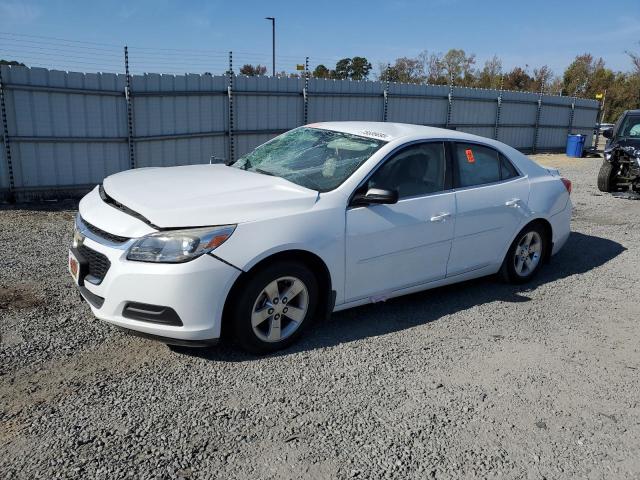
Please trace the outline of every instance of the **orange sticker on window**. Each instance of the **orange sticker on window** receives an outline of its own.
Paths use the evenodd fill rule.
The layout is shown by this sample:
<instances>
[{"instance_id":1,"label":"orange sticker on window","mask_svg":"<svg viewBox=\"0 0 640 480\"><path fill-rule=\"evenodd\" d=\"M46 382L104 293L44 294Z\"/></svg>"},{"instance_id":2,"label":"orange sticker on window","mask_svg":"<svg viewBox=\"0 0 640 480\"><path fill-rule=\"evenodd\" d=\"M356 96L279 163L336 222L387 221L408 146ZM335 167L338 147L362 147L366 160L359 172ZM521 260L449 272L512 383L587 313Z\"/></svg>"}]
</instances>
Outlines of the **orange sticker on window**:
<instances>
[{"instance_id":1,"label":"orange sticker on window","mask_svg":"<svg viewBox=\"0 0 640 480\"><path fill-rule=\"evenodd\" d=\"M468 163L475 163L475 161L472 150L470 149L466 149L465 152Z\"/></svg>"}]
</instances>

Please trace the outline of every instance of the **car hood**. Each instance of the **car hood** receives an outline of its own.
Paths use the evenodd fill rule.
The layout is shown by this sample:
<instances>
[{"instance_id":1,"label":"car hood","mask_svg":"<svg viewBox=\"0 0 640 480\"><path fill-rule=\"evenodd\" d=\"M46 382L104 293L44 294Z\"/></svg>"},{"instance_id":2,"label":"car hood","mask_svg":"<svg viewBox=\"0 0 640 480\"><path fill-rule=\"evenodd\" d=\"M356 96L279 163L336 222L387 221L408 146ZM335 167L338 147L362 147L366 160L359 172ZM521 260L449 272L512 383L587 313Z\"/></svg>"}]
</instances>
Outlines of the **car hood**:
<instances>
[{"instance_id":1,"label":"car hood","mask_svg":"<svg viewBox=\"0 0 640 480\"><path fill-rule=\"evenodd\" d=\"M106 178L103 185L106 195L131 211L143 217L155 226L162 228L191 227L242 223L299 212L311 208L318 199L318 192L300 186L278 177L260 174L222 165L192 165L187 166L156 168L144 168L117 173Z\"/></svg>"}]
</instances>

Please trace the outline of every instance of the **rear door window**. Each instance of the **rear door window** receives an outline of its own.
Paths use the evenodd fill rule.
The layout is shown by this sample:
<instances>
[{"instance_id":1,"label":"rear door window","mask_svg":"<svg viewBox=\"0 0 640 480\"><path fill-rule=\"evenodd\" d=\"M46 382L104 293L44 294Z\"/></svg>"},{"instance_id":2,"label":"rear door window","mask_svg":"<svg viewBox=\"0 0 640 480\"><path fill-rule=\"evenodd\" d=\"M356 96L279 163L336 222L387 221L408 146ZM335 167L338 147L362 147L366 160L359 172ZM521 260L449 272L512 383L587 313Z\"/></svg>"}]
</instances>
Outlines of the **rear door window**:
<instances>
[{"instance_id":1,"label":"rear door window","mask_svg":"<svg viewBox=\"0 0 640 480\"><path fill-rule=\"evenodd\" d=\"M455 155L454 161L457 167L458 177L456 187L466 187L502 181L518 177L520 174L509 159L502 154L492 148L480 145L465 143L456 143L454 151Z\"/></svg>"},{"instance_id":2,"label":"rear door window","mask_svg":"<svg viewBox=\"0 0 640 480\"><path fill-rule=\"evenodd\" d=\"M455 143L455 161L457 166L458 176L458 187L466 187L496 182L501 181L501 161L499 157L499 153L495 150L484 146L466 143Z\"/></svg>"}]
</instances>

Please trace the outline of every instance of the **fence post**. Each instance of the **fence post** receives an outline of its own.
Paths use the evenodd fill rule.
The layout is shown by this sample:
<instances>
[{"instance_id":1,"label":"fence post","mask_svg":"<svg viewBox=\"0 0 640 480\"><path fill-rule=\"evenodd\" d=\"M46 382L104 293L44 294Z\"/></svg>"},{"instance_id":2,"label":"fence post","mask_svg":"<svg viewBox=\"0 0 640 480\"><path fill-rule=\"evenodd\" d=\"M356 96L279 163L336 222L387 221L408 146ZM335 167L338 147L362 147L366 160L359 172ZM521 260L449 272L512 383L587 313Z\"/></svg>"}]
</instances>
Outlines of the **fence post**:
<instances>
[{"instance_id":1,"label":"fence post","mask_svg":"<svg viewBox=\"0 0 640 480\"><path fill-rule=\"evenodd\" d=\"M571 135L573 131L573 126L575 110L575 104L576 98L575 94L572 98L572 102L570 106L571 110L570 111L569 117L568 134Z\"/></svg>"},{"instance_id":2,"label":"fence post","mask_svg":"<svg viewBox=\"0 0 640 480\"><path fill-rule=\"evenodd\" d=\"M494 130L494 139L497 140L498 138L498 134L500 122L501 108L502 103L503 83L504 77L505 76L501 75L500 80L500 84L499 91L497 99L497 103L495 123Z\"/></svg>"},{"instance_id":3,"label":"fence post","mask_svg":"<svg viewBox=\"0 0 640 480\"><path fill-rule=\"evenodd\" d=\"M593 136L593 147L594 151L598 151L600 131L599 125L599 121L602 109L602 102L598 100L598 109L596 119L596 126L594 127Z\"/></svg>"},{"instance_id":4,"label":"fence post","mask_svg":"<svg viewBox=\"0 0 640 480\"><path fill-rule=\"evenodd\" d=\"M449 92L447 98L448 98L447 115L445 126L445 128L449 129L451 122L452 111L453 97L453 76L452 74L450 75Z\"/></svg>"},{"instance_id":5,"label":"fence post","mask_svg":"<svg viewBox=\"0 0 640 480\"><path fill-rule=\"evenodd\" d=\"M308 55L305 59L305 79L303 91L303 125L306 125L308 122L308 95L309 73L309 59Z\"/></svg>"},{"instance_id":6,"label":"fence post","mask_svg":"<svg viewBox=\"0 0 640 480\"><path fill-rule=\"evenodd\" d=\"M540 93L539 94L537 108L535 124L534 131L534 136L532 148L532 153L535 154L537 150L537 146L539 135L539 128L541 113L543 102L545 76L543 75L541 83Z\"/></svg>"},{"instance_id":7,"label":"fence post","mask_svg":"<svg viewBox=\"0 0 640 480\"><path fill-rule=\"evenodd\" d=\"M599 147L599 140L601 128L600 126L604 119L604 110L606 98L606 90L605 88L603 97L598 103L598 111L596 121L596 126L594 136L594 150L597 151Z\"/></svg>"},{"instance_id":8,"label":"fence post","mask_svg":"<svg viewBox=\"0 0 640 480\"><path fill-rule=\"evenodd\" d=\"M387 65L385 86L383 92L383 122L387 122L388 112L388 98L390 70L390 64L388 63Z\"/></svg>"},{"instance_id":9,"label":"fence post","mask_svg":"<svg viewBox=\"0 0 640 480\"><path fill-rule=\"evenodd\" d=\"M14 196L15 182L11 153L10 142L8 131L8 125L6 113L6 108L4 87L4 83L2 75L2 66L0 66L0 106L3 131L3 140L5 151L6 160L9 179L9 200L12 204L15 200Z\"/></svg>"},{"instance_id":10,"label":"fence post","mask_svg":"<svg viewBox=\"0 0 640 480\"><path fill-rule=\"evenodd\" d=\"M125 72L126 79L125 92L126 107L127 111L128 133L127 139L128 143L130 166L131 169L136 168L134 139L133 122L133 107L131 87L131 78L129 68L128 48L125 44L124 50Z\"/></svg>"},{"instance_id":11,"label":"fence post","mask_svg":"<svg viewBox=\"0 0 640 480\"><path fill-rule=\"evenodd\" d=\"M229 67L227 72L228 84L227 90L228 100L228 114L229 142L228 161L231 162L235 161L234 129L233 91L233 69L232 50L229 53Z\"/></svg>"}]
</instances>

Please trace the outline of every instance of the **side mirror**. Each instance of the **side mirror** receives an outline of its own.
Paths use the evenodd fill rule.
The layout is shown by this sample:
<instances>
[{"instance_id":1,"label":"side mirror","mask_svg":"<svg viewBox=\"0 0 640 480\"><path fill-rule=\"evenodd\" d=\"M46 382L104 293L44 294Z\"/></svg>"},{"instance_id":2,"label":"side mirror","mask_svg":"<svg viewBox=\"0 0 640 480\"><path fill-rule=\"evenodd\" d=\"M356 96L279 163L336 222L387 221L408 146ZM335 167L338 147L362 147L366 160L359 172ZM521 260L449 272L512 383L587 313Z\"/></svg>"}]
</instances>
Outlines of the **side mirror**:
<instances>
[{"instance_id":1,"label":"side mirror","mask_svg":"<svg viewBox=\"0 0 640 480\"><path fill-rule=\"evenodd\" d=\"M613 138L613 129L611 128L607 128L602 131L602 135L606 138L609 139Z\"/></svg>"},{"instance_id":2,"label":"side mirror","mask_svg":"<svg viewBox=\"0 0 640 480\"><path fill-rule=\"evenodd\" d=\"M365 194L356 194L353 198L351 204L355 206L363 206L375 204L395 204L398 200L398 192L394 190L390 190L377 188L369 188Z\"/></svg>"}]
</instances>

